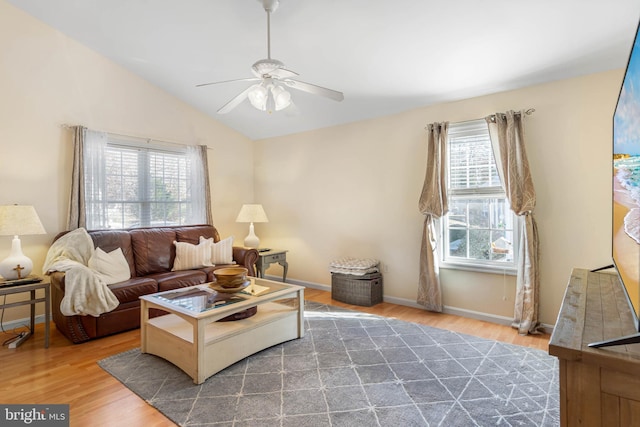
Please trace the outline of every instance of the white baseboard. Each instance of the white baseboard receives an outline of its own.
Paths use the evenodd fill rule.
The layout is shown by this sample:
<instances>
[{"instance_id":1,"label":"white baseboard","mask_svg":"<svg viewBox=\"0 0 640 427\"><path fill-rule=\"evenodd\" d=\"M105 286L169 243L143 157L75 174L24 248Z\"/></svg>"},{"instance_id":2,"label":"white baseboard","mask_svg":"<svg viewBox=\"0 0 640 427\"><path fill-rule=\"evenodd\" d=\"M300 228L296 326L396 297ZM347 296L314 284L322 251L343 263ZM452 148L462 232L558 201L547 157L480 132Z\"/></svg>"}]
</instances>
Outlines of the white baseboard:
<instances>
[{"instance_id":1,"label":"white baseboard","mask_svg":"<svg viewBox=\"0 0 640 427\"><path fill-rule=\"evenodd\" d=\"M512 318L481 312L449 306L445 306L443 310L444 313L488 322L503 325L510 326L513 320ZM411 307L420 309L424 309L424 307L411 300L395 297L383 296L383 301L399 305ZM286 282L306 287L331 292L331 286L329 285L303 281L290 279ZM552 334L554 325L542 324L542 327L545 333ZM280 276L270 276L268 275L264 278L277 281L281 281Z\"/></svg>"}]
</instances>

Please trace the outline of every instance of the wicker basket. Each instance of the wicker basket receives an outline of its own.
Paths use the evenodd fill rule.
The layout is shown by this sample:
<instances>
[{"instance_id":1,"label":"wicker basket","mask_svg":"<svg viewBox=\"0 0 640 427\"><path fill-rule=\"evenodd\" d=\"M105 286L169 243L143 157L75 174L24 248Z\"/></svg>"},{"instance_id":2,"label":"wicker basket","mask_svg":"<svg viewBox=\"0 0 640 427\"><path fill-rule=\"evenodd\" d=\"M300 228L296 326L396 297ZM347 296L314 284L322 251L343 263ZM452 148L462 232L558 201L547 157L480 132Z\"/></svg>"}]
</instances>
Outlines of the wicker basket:
<instances>
[{"instance_id":1,"label":"wicker basket","mask_svg":"<svg viewBox=\"0 0 640 427\"><path fill-rule=\"evenodd\" d=\"M350 304L364 306L371 306L383 301L383 282L381 273L373 273L362 276L352 275L348 274L332 273L331 288L331 297L335 300Z\"/></svg>"}]
</instances>

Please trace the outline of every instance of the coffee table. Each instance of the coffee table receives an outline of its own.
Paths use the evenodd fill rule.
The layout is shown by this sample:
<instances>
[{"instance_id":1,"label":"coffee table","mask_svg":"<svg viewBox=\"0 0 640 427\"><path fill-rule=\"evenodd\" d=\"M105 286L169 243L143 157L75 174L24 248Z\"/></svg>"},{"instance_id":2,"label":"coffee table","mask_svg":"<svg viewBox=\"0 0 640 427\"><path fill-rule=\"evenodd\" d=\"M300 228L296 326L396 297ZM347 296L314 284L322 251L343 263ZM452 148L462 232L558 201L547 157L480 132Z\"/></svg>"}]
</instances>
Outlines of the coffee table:
<instances>
[{"instance_id":1,"label":"coffee table","mask_svg":"<svg viewBox=\"0 0 640 427\"><path fill-rule=\"evenodd\" d=\"M196 384L201 384L210 376L246 357L274 345L304 336L304 287L251 277L251 285L233 295L233 302L211 304L213 291L207 284L141 296L141 351L162 357L180 368L191 377ZM240 320L217 322L221 319L256 306L258 311L255 315ZM148 312L152 309L162 309L170 314L151 318ZM252 289L268 288L257 295L252 295Z\"/></svg>"}]
</instances>

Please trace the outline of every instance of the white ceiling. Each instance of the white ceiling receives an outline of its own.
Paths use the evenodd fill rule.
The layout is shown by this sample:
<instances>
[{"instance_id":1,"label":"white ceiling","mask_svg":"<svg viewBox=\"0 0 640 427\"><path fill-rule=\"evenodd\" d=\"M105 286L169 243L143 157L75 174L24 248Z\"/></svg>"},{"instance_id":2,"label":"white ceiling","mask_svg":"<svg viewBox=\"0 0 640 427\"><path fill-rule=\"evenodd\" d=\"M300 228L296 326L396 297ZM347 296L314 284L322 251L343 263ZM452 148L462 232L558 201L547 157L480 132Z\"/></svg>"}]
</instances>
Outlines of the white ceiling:
<instances>
[{"instance_id":1,"label":"white ceiling","mask_svg":"<svg viewBox=\"0 0 640 427\"><path fill-rule=\"evenodd\" d=\"M284 112L269 114L256 110L246 101L228 114L220 115L215 111L252 83L240 82L196 88L197 83L252 77L250 67L255 61L266 57L266 16L261 0L7 0L11 3L252 139L288 134L386 115L433 104L488 94L625 66L640 14L640 2L632 0L281 0L271 19L272 57L285 63L287 68L299 73L300 80L344 92L345 100L341 103L302 92L290 90L298 111L295 115Z\"/></svg>"}]
</instances>

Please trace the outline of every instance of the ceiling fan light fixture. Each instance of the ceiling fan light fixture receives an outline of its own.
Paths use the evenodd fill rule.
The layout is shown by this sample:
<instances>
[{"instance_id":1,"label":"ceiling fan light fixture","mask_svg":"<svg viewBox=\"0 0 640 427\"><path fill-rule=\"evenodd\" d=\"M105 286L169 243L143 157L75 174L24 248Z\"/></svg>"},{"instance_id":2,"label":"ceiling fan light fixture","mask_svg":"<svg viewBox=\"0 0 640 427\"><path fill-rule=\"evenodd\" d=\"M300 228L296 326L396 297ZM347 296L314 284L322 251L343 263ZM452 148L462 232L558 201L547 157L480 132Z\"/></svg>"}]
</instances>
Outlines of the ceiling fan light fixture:
<instances>
[{"instance_id":1,"label":"ceiling fan light fixture","mask_svg":"<svg viewBox=\"0 0 640 427\"><path fill-rule=\"evenodd\" d=\"M249 99L251 104L257 109L262 111L266 111L266 106L268 95L268 90L261 84L257 84L253 86L249 92L248 92L247 96Z\"/></svg>"},{"instance_id":2,"label":"ceiling fan light fixture","mask_svg":"<svg viewBox=\"0 0 640 427\"><path fill-rule=\"evenodd\" d=\"M291 94L282 87L275 85L271 88L271 92L274 100L275 106L275 110L278 111L288 107L291 103Z\"/></svg>"}]
</instances>

